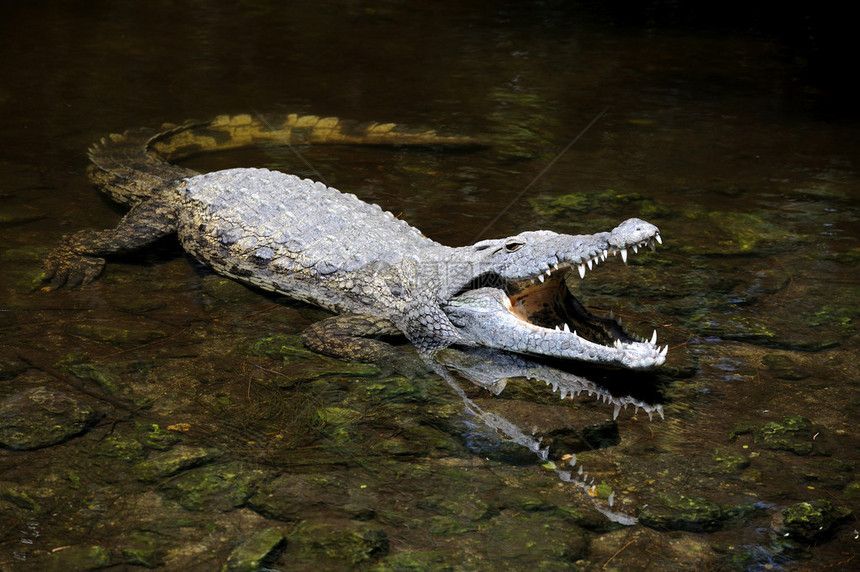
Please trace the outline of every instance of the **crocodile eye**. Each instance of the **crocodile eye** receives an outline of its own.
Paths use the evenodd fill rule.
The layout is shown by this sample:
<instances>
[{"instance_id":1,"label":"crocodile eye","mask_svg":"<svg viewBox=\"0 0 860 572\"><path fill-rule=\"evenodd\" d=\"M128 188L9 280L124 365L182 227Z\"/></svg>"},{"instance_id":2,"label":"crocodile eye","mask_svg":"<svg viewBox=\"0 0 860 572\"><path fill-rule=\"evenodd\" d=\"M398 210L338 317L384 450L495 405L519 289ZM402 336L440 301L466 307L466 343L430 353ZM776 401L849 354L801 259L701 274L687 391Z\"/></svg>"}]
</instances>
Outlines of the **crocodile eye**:
<instances>
[{"instance_id":1,"label":"crocodile eye","mask_svg":"<svg viewBox=\"0 0 860 572\"><path fill-rule=\"evenodd\" d=\"M506 252L510 253L514 252L526 244L524 241L517 239L513 238L507 240L504 245Z\"/></svg>"}]
</instances>

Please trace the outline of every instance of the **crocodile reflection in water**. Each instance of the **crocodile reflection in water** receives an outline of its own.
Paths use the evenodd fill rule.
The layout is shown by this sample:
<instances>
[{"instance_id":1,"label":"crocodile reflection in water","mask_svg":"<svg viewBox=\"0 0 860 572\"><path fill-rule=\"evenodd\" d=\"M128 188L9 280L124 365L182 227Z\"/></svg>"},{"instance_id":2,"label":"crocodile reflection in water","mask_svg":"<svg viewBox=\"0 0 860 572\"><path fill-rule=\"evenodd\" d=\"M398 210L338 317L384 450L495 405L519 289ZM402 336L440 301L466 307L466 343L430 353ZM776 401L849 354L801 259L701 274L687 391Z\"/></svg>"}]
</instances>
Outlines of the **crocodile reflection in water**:
<instances>
[{"instance_id":1,"label":"crocodile reflection in water","mask_svg":"<svg viewBox=\"0 0 860 572\"><path fill-rule=\"evenodd\" d=\"M617 510L614 491L604 500L593 494L595 481L578 462L575 453L563 457L569 468L562 467L550 460L550 447L542 444L542 439L531 430L526 430L499 414L479 405L469 397L455 377L461 377L495 395L500 395L512 378L520 378L543 382L563 400L585 394L613 407L613 419L617 419L621 410L631 407L636 411L643 410L651 420L654 414L664 417L662 397L652 384L639 385L636 391L616 389L546 363L516 354L488 348L449 348L436 354L432 367L450 385L463 401L466 410L495 433L527 449L554 471L562 481L573 484L584 490L596 509L612 521L626 525L638 523L637 517Z\"/></svg>"}]
</instances>

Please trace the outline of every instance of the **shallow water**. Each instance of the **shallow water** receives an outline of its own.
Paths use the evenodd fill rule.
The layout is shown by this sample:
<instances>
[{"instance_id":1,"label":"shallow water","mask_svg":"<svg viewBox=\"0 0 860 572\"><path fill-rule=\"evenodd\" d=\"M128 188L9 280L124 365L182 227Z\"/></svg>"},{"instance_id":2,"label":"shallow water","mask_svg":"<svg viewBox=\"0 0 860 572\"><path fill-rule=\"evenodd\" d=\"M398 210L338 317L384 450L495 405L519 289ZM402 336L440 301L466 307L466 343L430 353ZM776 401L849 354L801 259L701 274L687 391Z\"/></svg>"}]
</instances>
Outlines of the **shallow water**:
<instances>
[{"instance_id":1,"label":"shallow water","mask_svg":"<svg viewBox=\"0 0 860 572\"><path fill-rule=\"evenodd\" d=\"M5 427L25 405L80 421L80 433L57 444L0 455L0 569L135 567L208 570L267 554L272 569L676 569L841 569L856 563L858 498L856 424L858 416L858 124L829 72L838 53L797 41L791 14L772 28L760 21L703 23L710 14L654 4L652 14L625 15L580 4L463 2L457 7L423 3L253 3L154 2L12 3L0 25L5 78L0 87L4 126L0 139L0 409ZM242 113L297 112L419 125L484 138L490 145L478 151L324 147L255 149L194 158L186 165L199 170L258 165L316 177L394 212L435 239L452 246L540 227L571 233L603 231L634 215L659 225L665 244L654 253L639 253L627 268L615 259L571 284L590 308L613 311L635 330L671 345L668 362L660 376L540 370L538 377L579 395L563 400L547 384L523 379L532 366L516 364L503 391L460 365L447 380L417 364L407 373L324 358L306 351L296 336L326 312L244 287L213 274L184 255L173 240L111 262L101 280L85 288L39 292L39 258L66 233L115 225L121 211L100 197L86 180L87 146L112 131ZM817 507L824 516L787 527L778 522Z\"/></svg>"}]
</instances>

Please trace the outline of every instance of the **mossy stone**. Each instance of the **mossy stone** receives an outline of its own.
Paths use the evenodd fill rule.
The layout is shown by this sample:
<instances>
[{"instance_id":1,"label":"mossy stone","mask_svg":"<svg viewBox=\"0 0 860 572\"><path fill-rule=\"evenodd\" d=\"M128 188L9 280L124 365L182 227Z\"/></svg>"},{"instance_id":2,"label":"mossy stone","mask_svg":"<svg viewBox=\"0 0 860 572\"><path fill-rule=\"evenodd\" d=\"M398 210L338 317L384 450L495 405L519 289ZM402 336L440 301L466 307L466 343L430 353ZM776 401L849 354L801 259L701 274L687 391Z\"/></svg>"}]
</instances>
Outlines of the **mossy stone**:
<instances>
[{"instance_id":1,"label":"mossy stone","mask_svg":"<svg viewBox=\"0 0 860 572\"><path fill-rule=\"evenodd\" d=\"M135 439L112 435L102 440L95 449L94 453L99 456L122 459L130 462L142 460L146 455L146 450L143 444Z\"/></svg>"},{"instance_id":2,"label":"mossy stone","mask_svg":"<svg viewBox=\"0 0 860 572\"><path fill-rule=\"evenodd\" d=\"M33 387L6 398L0 405L0 447L23 450L32 450L57 444L86 431L100 416L93 406L83 399L58 390L45 387Z\"/></svg>"},{"instance_id":3,"label":"mossy stone","mask_svg":"<svg viewBox=\"0 0 860 572\"><path fill-rule=\"evenodd\" d=\"M191 469L166 483L162 489L167 497L176 501L190 511L215 510L228 511L243 505L255 491L258 483L267 477L267 472L253 468L245 463L235 461L221 464L213 464Z\"/></svg>"},{"instance_id":4,"label":"mossy stone","mask_svg":"<svg viewBox=\"0 0 860 572\"><path fill-rule=\"evenodd\" d=\"M666 494L657 497L639 510L639 517L640 523L646 526L660 530L681 530L693 532L711 532L721 528L724 517L723 511L717 503L704 497L688 495Z\"/></svg>"},{"instance_id":5,"label":"mossy stone","mask_svg":"<svg viewBox=\"0 0 860 572\"><path fill-rule=\"evenodd\" d=\"M841 506L835 506L827 500L820 500L808 502L802 502L791 505L781 511L781 522L776 523L775 530L787 538L804 543L810 543L822 539L828 535L837 523L851 515L851 511Z\"/></svg>"},{"instance_id":6,"label":"mossy stone","mask_svg":"<svg viewBox=\"0 0 860 572\"><path fill-rule=\"evenodd\" d=\"M812 454L816 449L813 439L814 433L811 422L807 419L800 416L785 417L781 422L771 422L764 425L755 436L756 442L768 449L789 451L797 455L806 456Z\"/></svg>"},{"instance_id":7,"label":"mossy stone","mask_svg":"<svg viewBox=\"0 0 860 572\"><path fill-rule=\"evenodd\" d=\"M178 446L172 450L154 455L143 461L138 462L131 469L140 481L153 481L175 475L183 471L205 463L217 457L219 452L207 448L186 446Z\"/></svg>"},{"instance_id":8,"label":"mossy stone","mask_svg":"<svg viewBox=\"0 0 860 572\"><path fill-rule=\"evenodd\" d=\"M321 569L331 566L356 566L387 554L389 549L389 542L386 534L382 529L363 523L348 522L342 523L303 521L289 534L287 551L290 559L314 563Z\"/></svg>"},{"instance_id":9,"label":"mossy stone","mask_svg":"<svg viewBox=\"0 0 860 572\"><path fill-rule=\"evenodd\" d=\"M275 528L269 528L254 533L234 548L223 567L221 572L254 572L262 568L266 561L273 560L286 544L286 540L282 532Z\"/></svg>"}]
</instances>

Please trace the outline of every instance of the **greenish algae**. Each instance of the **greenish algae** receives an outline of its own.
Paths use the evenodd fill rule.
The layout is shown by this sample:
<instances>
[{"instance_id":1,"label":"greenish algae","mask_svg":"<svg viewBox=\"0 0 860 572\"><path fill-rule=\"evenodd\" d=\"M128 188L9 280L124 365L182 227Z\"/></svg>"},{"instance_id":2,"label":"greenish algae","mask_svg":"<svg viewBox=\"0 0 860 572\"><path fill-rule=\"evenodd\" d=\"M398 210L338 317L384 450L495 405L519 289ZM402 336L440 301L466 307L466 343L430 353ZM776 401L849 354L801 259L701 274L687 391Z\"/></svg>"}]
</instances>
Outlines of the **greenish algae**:
<instances>
[{"instance_id":1,"label":"greenish algae","mask_svg":"<svg viewBox=\"0 0 860 572\"><path fill-rule=\"evenodd\" d=\"M638 515L640 523L646 526L660 530L681 530L693 532L712 532L720 529L726 517L719 504L707 498L699 496L674 494L670 493L657 496L646 505L639 509Z\"/></svg>"},{"instance_id":2,"label":"greenish algae","mask_svg":"<svg viewBox=\"0 0 860 572\"><path fill-rule=\"evenodd\" d=\"M289 560L307 563L312 562L323 570L328 566L356 566L383 556L389 552L389 542L386 533L380 528L359 522L348 522L336 523L305 520L298 524L288 536L287 555Z\"/></svg>"},{"instance_id":3,"label":"greenish algae","mask_svg":"<svg viewBox=\"0 0 860 572\"><path fill-rule=\"evenodd\" d=\"M287 543L283 533L278 528L268 528L256 532L244 540L232 550L225 564L222 568L222 572L254 572L263 568L266 563L275 559Z\"/></svg>"},{"instance_id":4,"label":"greenish algae","mask_svg":"<svg viewBox=\"0 0 860 572\"><path fill-rule=\"evenodd\" d=\"M712 455L713 465L713 470L721 474L738 474L748 467L750 463L749 457L729 450L719 449L715 449Z\"/></svg>"},{"instance_id":5,"label":"greenish algae","mask_svg":"<svg viewBox=\"0 0 860 572\"><path fill-rule=\"evenodd\" d=\"M144 458L147 453L146 449L142 443L136 439L113 435L109 435L98 444L94 451L94 455L120 459L125 461L132 462L138 461Z\"/></svg>"},{"instance_id":6,"label":"greenish algae","mask_svg":"<svg viewBox=\"0 0 860 572\"><path fill-rule=\"evenodd\" d=\"M814 442L815 431L813 429L811 421L800 416L785 417L781 422L771 422L764 425L755 435L756 442L768 449L789 451L797 455L805 456L821 452L820 448Z\"/></svg>"},{"instance_id":7,"label":"greenish algae","mask_svg":"<svg viewBox=\"0 0 860 572\"><path fill-rule=\"evenodd\" d=\"M246 463L237 461L220 464L213 464L191 469L163 484L161 488L165 496L174 500L187 509L195 511L212 510L228 511L243 505L256 490L259 483L270 477L272 473L259 469L255 469Z\"/></svg>"},{"instance_id":8,"label":"greenish algae","mask_svg":"<svg viewBox=\"0 0 860 572\"><path fill-rule=\"evenodd\" d=\"M31 450L51 446L83 433L102 416L87 400L59 390L41 386L29 388L8 397L0 404L0 447L22 450Z\"/></svg>"},{"instance_id":9,"label":"greenish algae","mask_svg":"<svg viewBox=\"0 0 860 572\"><path fill-rule=\"evenodd\" d=\"M132 471L140 481L153 481L172 476L191 468L208 462L216 458L221 454L217 451L209 448L186 446L177 446L171 450L150 456L148 459L139 462L132 467Z\"/></svg>"},{"instance_id":10,"label":"greenish algae","mask_svg":"<svg viewBox=\"0 0 860 572\"><path fill-rule=\"evenodd\" d=\"M782 522L777 524L775 530L787 538L804 543L809 543L820 540L829 535L834 527L840 522L851 516L851 511L845 507L833 505L830 501L822 499L816 501L802 502L791 505L781 511Z\"/></svg>"}]
</instances>

